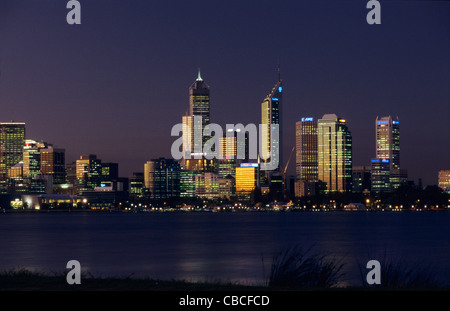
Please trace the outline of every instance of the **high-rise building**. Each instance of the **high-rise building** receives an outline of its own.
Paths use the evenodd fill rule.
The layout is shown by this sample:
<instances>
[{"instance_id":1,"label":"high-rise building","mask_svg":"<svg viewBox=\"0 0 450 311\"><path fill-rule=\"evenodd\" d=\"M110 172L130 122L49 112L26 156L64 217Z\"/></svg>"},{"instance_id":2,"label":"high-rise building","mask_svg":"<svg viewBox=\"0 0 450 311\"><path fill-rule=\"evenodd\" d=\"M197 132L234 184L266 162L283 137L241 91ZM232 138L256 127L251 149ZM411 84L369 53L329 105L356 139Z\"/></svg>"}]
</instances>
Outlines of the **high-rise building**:
<instances>
[{"instance_id":1,"label":"high-rise building","mask_svg":"<svg viewBox=\"0 0 450 311\"><path fill-rule=\"evenodd\" d=\"M23 161L23 155L25 135L25 123L21 122L2 122L0 125L0 182L5 183L7 179L8 175L8 169L20 162Z\"/></svg>"},{"instance_id":2,"label":"high-rise building","mask_svg":"<svg viewBox=\"0 0 450 311\"><path fill-rule=\"evenodd\" d=\"M390 180L391 190L395 190L407 182L407 170L400 168L400 127L398 117L395 119L390 116L386 116L381 118L376 117L376 159L389 159L390 165Z\"/></svg>"},{"instance_id":3,"label":"high-rise building","mask_svg":"<svg viewBox=\"0 0 450 311\"><path fill-rule=\"evenodd\" d=\"M161 158L152 160L146 162L144 166L144 185L150 192L150 197L157 200L162 199L175 198L180 196L180 171L181 171L179 163L172 159Z\"/></svg>"},{"instance_id":4,"label":"high-rise building","mask_svg":"<svg viewBox=\"0 0 450 311\"><path fill-rule=\"evenodd\" d=\"M387 192L391 190L390 177L390 159L371 159L371 191L376 192Z\"/></svg>"},{"instance_id":5,"label":"high-rise building","mask_svg":"<svg viewBox=\"0 0 450 311\"><path fill-rule=\"evenodd\" d=\"M335 191L344 192L351 191L352 167L352 139L351 134L346 124L346 120L338 117L334 114L327 114L318 120L318 179L326 184L327 188L326 192L331 192Z\"/></svg>"},{"instance_id":6,"label":"high-rise building","mask_svg":"<svg viewBox=\"0 0 450 311\"><path fill-rule=\"evenodd\" d=\"M37 142L33 140L25 140L23 155L23 172L24 178L29 178L33 179L37 175L41 174L41 155L40 150L47 147L47 144L43 142Z\"/></svg>"},{"instance_id":7,"label":"high-rise building","mask_svg":"<svg viewBox=\"0 0 450 311\"><path fill-rule=\"evenodd\" d=\"M191 170L186 170L182 169L180 172L180 198L187 199L192 199L194 198L196 194L195 179L196 175L201 174L201 173Z\"/></svg>"},{"instance_id":8,"label":"high-rise building","mask_svg":"<svg viewBox=\"0 0 450 311\"><path fill-rule=\"evenodd\" d=\"M202 174L197 174L195 177L195 195L202 199L213 200L219 198L219 183L220 177L217 173L207 172Z\"/></svg>"},{"instance_id":9,"label":"high-rise building","mask_svg":"<svg viewBox=\"0 0 450 311\"><path fill-rule=\"evenodd\" d=\"M66 182L65 165L65 149L58 148L54 148L54 147L50 145L45 148L40 149L40 170L42 175L53 175L53 184L63 184Z\"/></svg>"},{"instance_id":10,"label":"high-rise building","mask_svg":"<svg viewBox=\"0 0 450 311\"><path fill-rule=\"evenodd\" d=\"M438 177L438 184L441 189L447 193L450 194L450 170L439 170Z\"/></svg>"},{"instance_id":11,"label":"high-rise building","mask_svg":"<svg viewBox=\"0 0 450 311\"><path fill-rule=\"evenodd\" d=\"M196 80L189 89L190 115L193 117L198 116L202 117L202 134L206 125L210 124L210 87L202 78L199 69L198 76ZM208 140L208 136L203 136L202 145ZM195 143L194 145L194 151L195 149Z\"/></svg>"},{"instance_id":12,"label":"high-rise building","mask_svg":"<svg viewBox=\"0 0 450 311\"><path fill-rule=\"evenodd\" d=\"M300 121L296 122L296 188L295 186L296 191L295 195L298 197L314 194L315 183L318 181L318 146L317 123L318 122L311 117L303 117Z\"/></svg>"},{"instance_id":13,"label":"high-rise building","mask_svg":"<svg viewBox=\"0 0 450 311\"><path fill-rule=\"evenodd\" d=\"M400 169L400 129L398 117L395 121L391 116L388 116L380 118L376 117L376 159L389 159L390 165L390 170L396 169Z\"/></svg>"},{"instance_id":14,"label":"high-rise building","mask_svg":"<svg viewBox=\"0 0 450 311\"><path fill-rule=\"evenodd\" d=\"M81 155L80 159L76 160L76 185L78 193L82 193L84 191L92 191L96 187L100 186L102 179L102 169L101 160L97 159L97 155L88 154L90 155Z\"/></svg>"},{"instance_id":15,"label":"high-rise building","mask_svg":"<svg viewBox=\"0 0 450 311\"><path fill-rule=\"evenodd\" d=\"M202 78L199 69L196 81L189 87L189 111L182 117L183 135L183 150L184 148L182 167L187 170L212 171L215 169L214 161L205 158L206 154L204 148L205 142L209 140L210 136L208 135L203 135L205 127L210 124L210 87ZM201 134L201 139L195 139L200 136ZM199 135L194 134L199 133Z\"/></svg>"},{"instance_id":16,"label":"high-rise building","mask_svg":"<svg viewBox=\"0 0 450 311\"><path fill-rule=\"evenodd\" d=\"M279 171L282 166L282 134L282 91L283 93L282 81L279 74L278 76L278 80L268 95L266 96L261 105L261 123L263 126L263 132L259 134L262 135L262 157L262 162L271 162L277 165L276 166L273 171ZM278 129L278 135L275 134Z\"/></svg>"},{"instance_id":17,"label":"high-rise building","mask_svg":"<svg viewBox=\"0 0 450 311\"><path fill-rule=\"evenodd\" d=\"M258 163L241 163L240 166L236 168L235 189L237 198L244 201L250 201L252 192L256 189L258 180Z\"/></svg>"}]
</instances>

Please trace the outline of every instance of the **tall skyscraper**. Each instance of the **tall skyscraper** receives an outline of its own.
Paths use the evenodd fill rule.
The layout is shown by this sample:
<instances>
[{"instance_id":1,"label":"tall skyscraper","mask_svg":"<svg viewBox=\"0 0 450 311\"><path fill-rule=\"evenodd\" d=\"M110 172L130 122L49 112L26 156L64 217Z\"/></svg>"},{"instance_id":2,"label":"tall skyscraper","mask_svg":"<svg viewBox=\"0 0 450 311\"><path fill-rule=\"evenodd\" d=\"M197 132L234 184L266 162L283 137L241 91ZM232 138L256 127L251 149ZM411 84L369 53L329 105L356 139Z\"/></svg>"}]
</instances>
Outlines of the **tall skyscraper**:
<instances>
[{"instance_id":1,"label":"tall skyscraper","mask_svg":"<svg viewBox=\"0 0 450 311\"><path fill-rule=\"evenodd\" d=\"M315 187L318 180L318 148L317 121L310 117L303 117L300 121L296 122L296 165L295 196L298 197L315 194Z\"/></svg>"},{"instance_id":2,"label":"tall skyscraper","mask_svg":"<svg viewBox=\"0 0 450 311\"><path fill-rule=\"evenodd\" d=\"M2 122L0 125L0 182L5 183L8 176L8 169L20 162L23 161L23 155L25 135L25 123L21 122Z\"/></svg>"},{"instance_id":3,"label":"tall skyscraper","mask_svg":"<svg viewBox=\"0 0 450 311\"><path fill-rule=\"evenodd\" d=\"M381 118L376 117L376 158L381 160L384 159L388 159L390 164L390 180L391 190L394 190L407 182L407 170L400 168L400 127L398 117L394 120L391 116L386 116Z\"/></svg>"},{"instance_id":4,"label":"tall skyscraper","mask_svg":"<svg viewBox=\"0 0 450 311\"><path fill-rule=\"evenodd\" d=\"M273 171L279 171L282 166L282 123L282 95L283 89L280 74L278 74L278 80L270 92L263 101L261 105L261 123L264 127L264 131L262 134L262 154L264 162L278 163L277 164ZM275 133L276 127L272 125L278 125L279 136L277 140ZM272 149L271 146L271 142L274 143ZM270 158L272 154L274 158Z\"/></svg>"},{"instance_id":5,"label":"tall skyscraper","mask_svg":"<svg viewBox=\"0 0 450 311\"><path fill-rule=\"evenodd\" d=\"M346 120L339 118L334 114L327 114L318 120L318 179L326 183L327 188L327 192L334 191L344 192L351 191L352 167L352 139L351 134L346 125Z\"/></svg>"},{"instance_id":6,"label":"tall skyscraper","mask_svg":"<svg viewBox=\"0 0 450 311\"><path fill-rule=\"evenodd\" d=\"M196 140L196 131L203 133L205 128L210 122L210 87L202 78L199 69L196 81L189 87L189 111L186 115L182 117L183 133L183 146L186 153L183 154L183 161L182 165L184 169L190 170L211 171L214 169L214 162L210 159L205 159L204 143L209 140L210 136L204 134L200 140ZM202 117L200 122L198 117ZM201 150L201 154L197 151Z\"/></svg>"},{"instance_id":7,"label":"tall skyscraper","mask_svg":"<svg viewBox=\"0 0 450 311\"><path fill-rule=\"evenodd\" d=\"M395 120L390 116L380 118L376 117L376 159L390 159L390 169L400 169L400 128L398 118Z\"/></svg>"},{"instance_id":8,"label":"tall skyscraper","mask_svg":"<svg viewBox=\"0 0 450 311\"><path fill-rule=\"evenodd\" d=\"M317 121L310 117L305 118L301 118L301 121L296 122L296 176L297 180L302 180L310 182L314 182L318 181L318 150Z\"/></svg>"}]
</instances>

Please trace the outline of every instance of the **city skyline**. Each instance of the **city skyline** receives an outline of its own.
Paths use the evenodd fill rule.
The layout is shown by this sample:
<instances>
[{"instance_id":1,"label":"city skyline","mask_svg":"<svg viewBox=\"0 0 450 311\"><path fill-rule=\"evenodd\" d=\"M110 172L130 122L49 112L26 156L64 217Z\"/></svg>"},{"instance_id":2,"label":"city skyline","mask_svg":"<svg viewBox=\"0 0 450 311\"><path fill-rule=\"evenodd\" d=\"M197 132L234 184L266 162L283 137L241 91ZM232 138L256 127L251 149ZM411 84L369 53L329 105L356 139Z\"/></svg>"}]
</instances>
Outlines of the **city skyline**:
<instances>
[{"instance_id":1,"label":"city skyline","mask_svg":"<svg viewBox=\"0 0 450 311\"><path fill-rule=\"evenodd\" d=\"M211 122L220 124L233 123L259 123L261 102L277 78L276 68L279 59L283 73L284 101L284 164L295 141L295 123L303 117L319 117L328 113L336 113L346 119L352 132L354 165L368 165L375 154L373 123L377 116L398 116L402 126L402 167L407 168L409 178L415 181L422 177L424 185L437 184L437 171L448 168L450 126L448 122L450 112L448 38L447 7L439 3L383 3L383 25L369 27L365 21L365 4L304 1L298 4L263 2L259 8L244 2L224 4L199 2L195 9L181 3L177 3L183 10L171 12L169 4L149 4L141 2L125 7L117 2L107 2L108 12L104 11L105 2L83 3L83 24L71 28L65 22L66 6L50 3L6 2L1 3L1 11L8 17L0 16L0 34L3 42L0 48L0 101L3 106L3 121L14 120L27 123L26 139L52 141L56 147L66 148L66 163L76 160L80 154L96 154L105 161L120 163L121 177L143 170L143 164L150 159L170 156L170 128L179 121L187 106L187 91L200 66L203 78L211 85ZM272 18L279 27L262 24L262 18ZM135 34L136 27L143 28L148 37ZM265 51L266 38L276 38ZM411 18L420 11L423 18L418 20ZM159 33L160 26L168 30L168 35ZM182 29L174 25L175 20L186 27ZM202 35L196 36L195 29L202 29ZM291 164L288 171L293 174L295 165ZM204 16L198 20L187 16ZM345 18L337 13L345 10Z\"/></svg>"}]
</instances>

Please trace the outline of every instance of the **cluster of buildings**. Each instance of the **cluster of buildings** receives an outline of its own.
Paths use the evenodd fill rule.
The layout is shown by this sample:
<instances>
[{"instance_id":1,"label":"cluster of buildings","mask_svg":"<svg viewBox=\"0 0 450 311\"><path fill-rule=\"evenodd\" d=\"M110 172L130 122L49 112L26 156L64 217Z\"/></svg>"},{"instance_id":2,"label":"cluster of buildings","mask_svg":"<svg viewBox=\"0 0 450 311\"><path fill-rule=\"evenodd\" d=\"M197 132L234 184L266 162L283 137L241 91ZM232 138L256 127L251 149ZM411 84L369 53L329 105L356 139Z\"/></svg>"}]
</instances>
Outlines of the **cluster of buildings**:
<instances>
[{"instance_id":1,"label":"cluster of buildings","mask_svg":"<svg viewBox=\"0 0 450 311\"><path fill-rule=\"evenodd\" d=\"M407 182L407 172L400 164L400 124L398 119L390 116L375 119L375 153L368 166L353 166L352 161L352 136L345 119L333 114L325 114L321 118L303 117L296 123L296 140L287 161L283 163L282 103L284 90L280 76L261 104L261 123L264 127L259 142L266 146L269 157L259 154L255 158L253 151L258 147L244 128L227 129L217 140L211 151L215 157L208 157L203 148L212 135L205 135L199 140L194 139L196 129L203 131L211 124L210 109L210 87L202 78L199 71L198 76L189 89L189 107L181 119L183 127L183 159L159 158L145 162L143 172L137 172L126 178L120 177L118 163L104 163L94 155L82 155L74 162L66 163L65 149L56 147L49 143L25 139L25 122L0 122L0 204L2 208L86 207L94 209L120 208L122 204L128 206L134 202L153 202L157 205L170 200L185 203L193 200L200 201L237 202L253 203L265 198L270 201L286 202L293 198L333 192L354 193L378 193L394 191ZM450 170L440 170L439 175L439 186L450 194ZM291 160L295 161L295 176L286 175ZM268 162L277 164L270 170L260 169Z\"/></svg>"}]
</instances>

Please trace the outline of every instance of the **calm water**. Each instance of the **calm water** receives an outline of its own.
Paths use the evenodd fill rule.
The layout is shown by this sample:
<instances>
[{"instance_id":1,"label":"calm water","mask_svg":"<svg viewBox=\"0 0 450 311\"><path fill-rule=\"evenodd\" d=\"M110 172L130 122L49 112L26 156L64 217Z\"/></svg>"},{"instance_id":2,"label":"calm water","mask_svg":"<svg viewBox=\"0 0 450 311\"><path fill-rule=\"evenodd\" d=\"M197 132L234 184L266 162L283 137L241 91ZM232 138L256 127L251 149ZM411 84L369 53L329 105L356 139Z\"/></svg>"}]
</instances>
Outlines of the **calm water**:
<instances>
[{"instance_id":1,"label":"calm water","mask_svg":"<svg viewBox=\"0 0 450 311\"><path fill-rule=\"evenodd\" d=\"M406 262L434 265L443 281L450 281L450 212L400 212L368 213L362 212L294 213L86 213L76 213L0 214L0 269L25 268L54 272L64 272L67 261L74 259L80 261L82 268L96 276L117 276L122 277L131 275L165 279L237 281L244 283L261 283L268 274L273 254L286 247L299 243L308 246L314 245L315 252L325 252L344 259L346 277L349 283L360 284L358 261L366 263L368 259L381 259L386 253L388 258L398 258Z\"/></svg>"}]
</instances>

